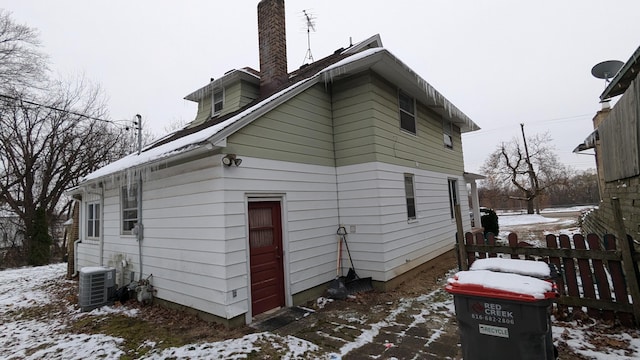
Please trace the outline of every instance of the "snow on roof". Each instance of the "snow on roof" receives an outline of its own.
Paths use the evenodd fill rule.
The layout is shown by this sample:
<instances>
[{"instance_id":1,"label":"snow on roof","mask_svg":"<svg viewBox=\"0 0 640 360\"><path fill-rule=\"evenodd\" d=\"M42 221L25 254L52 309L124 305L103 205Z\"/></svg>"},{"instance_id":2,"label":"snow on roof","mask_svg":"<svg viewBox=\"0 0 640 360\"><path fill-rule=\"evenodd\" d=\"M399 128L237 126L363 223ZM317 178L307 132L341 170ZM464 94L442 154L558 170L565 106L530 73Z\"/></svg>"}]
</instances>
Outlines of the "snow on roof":
<instances>
[{"instance_id":1,"label":"snow on roof","mask_svg":"<svg viewBox=\"0 0 640 360\"><path fill-rule=\"evenodd\" d=\"M545 295L553 290L553 285L549 282L529 276L509 273L495 272L487 270L477 270L473 271L462 271L457 273L454 278L447 279L449 284L455 286L473 285L480 286L489 290L496 290L505 291L518 294L528 295L536 299L546 299Z\"/></svg>"},{"instance_id":2,"label":"snow on roof","mask_svg":"<svg viewBox=\"0 0 640 360\"><path fill-rule=\"evenodd\" d=\"M478 259L474 261L470 268L471 271L482 270L488 270L496 272L511 273L536 277L539 278L548 278L550 275L550 269L548 264L540 261L500 258L486 258L484 259Z\"/></svg>"}]
</instances>

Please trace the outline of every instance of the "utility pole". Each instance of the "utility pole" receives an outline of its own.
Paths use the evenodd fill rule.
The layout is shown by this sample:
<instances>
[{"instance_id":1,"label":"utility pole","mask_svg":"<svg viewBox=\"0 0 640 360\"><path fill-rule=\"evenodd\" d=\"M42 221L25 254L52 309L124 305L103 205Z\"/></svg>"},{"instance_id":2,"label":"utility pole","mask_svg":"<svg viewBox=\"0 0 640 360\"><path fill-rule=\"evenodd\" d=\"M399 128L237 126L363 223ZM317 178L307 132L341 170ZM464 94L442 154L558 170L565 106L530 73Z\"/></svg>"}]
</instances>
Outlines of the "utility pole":
<instances>
[{"instance_id":1,"label":"utility pole","mask_svg":"<svg viewBox=\"0 0 640 360\"><path fill-rule=\"evenodd\" d=\"M528 172L532 189L533 189L533 199L535 208L537 213L539 214L539 207L535 205L537 203L538 185L537 179L534 171L532 163L531 164L527 143L526 138L524 130L524 123L520 123L523 140L524 144L527 166L528 164Z\"/></svg>"},{"instance_id":2,"label":"utility pole","mask_svg":"<svg viewBox=\"0 0 640 360\"><path fill-rule=\"evenodd\" d=\"M138 145L137 154L140 155L142 147L142 122L140 113L135 115L137 121L133 123L136 124Z\"/></svg>"}]
</instances>

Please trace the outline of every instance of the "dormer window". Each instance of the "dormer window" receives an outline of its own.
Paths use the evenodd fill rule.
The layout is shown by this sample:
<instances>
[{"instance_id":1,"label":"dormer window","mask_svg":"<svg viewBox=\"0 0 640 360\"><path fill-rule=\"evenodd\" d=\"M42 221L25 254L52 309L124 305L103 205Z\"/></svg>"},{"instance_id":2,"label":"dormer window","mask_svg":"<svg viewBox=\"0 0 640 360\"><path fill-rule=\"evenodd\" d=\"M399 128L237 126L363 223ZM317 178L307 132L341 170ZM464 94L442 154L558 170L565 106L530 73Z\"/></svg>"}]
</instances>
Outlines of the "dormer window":
<instances>
[{"instance_id":1,"label":"dormer window","mask_svg":"<svg viewBox=\"0 0 640 360\"><path fill-rule=\"evenodd\" d=\"M224 91L221 87L221 89L216 89L213 94L212 105L212 116L218 115L222 110L223 106L224 96Z\"/></svg>"}]
</instances>

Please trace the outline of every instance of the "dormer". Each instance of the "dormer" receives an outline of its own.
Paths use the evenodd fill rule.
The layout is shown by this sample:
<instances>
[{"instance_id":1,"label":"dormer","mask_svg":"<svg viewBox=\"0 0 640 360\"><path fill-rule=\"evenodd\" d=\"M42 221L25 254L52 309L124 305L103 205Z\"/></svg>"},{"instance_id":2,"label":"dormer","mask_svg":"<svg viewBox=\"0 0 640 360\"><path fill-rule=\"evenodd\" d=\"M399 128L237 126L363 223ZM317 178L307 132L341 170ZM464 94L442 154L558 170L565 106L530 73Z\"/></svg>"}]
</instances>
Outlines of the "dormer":
<instances>
[{"instance_id":1,"label":"dormer","mask_svg":"<svg viewBox=\"0 0 640 360\"><path fill-rule=\"evenodd\" d=\"M260 79L257 71L247 67L239 70L232 70L225 73L223 77L216 79L211 79L210 83L183 98L198 103L198 111L195 118L187 127L193 127L212 119L240 109L252 101L258 98L260 89Z\"/></svg>"}]
</instances>

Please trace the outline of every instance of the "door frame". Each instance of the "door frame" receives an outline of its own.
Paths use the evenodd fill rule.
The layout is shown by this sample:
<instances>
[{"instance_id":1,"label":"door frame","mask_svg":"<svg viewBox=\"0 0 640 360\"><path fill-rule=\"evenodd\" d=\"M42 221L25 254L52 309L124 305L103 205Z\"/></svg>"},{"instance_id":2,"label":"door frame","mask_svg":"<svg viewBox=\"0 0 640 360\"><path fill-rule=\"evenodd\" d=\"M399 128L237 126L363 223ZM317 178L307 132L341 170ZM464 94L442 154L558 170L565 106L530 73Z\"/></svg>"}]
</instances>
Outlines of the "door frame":
<instances>
[{"instance_id":1,"label":"door frame","mask_svg":"<svg viewBox=\"0 0 640 360\"><path fill-rule=\"evenodd\" d=\"M245 244L246 248L247 300L247 310L245 318L245 323L250 324L253 318L252 309L252 305L250 255L249 230L249 220L248 216L249 208L249 203L262 202L280 202L282 238L282 257L284 289L284 298L286 307L291 307L293 302L293 298L290 291L289 252L288 229L286 225L288 223L286 217L287 212L286 207L286 196L283 194L267 194L247 193L245 196Z\"/></svg>"}]
</instances>

